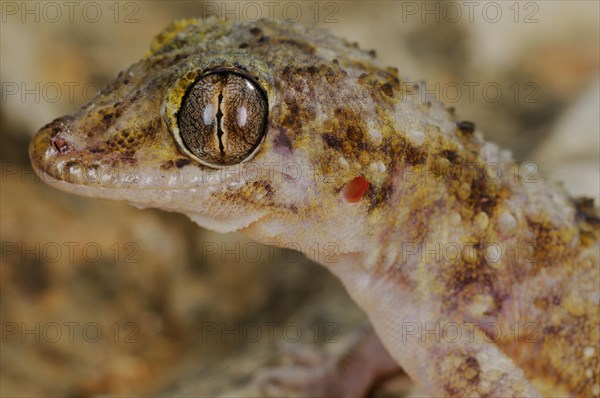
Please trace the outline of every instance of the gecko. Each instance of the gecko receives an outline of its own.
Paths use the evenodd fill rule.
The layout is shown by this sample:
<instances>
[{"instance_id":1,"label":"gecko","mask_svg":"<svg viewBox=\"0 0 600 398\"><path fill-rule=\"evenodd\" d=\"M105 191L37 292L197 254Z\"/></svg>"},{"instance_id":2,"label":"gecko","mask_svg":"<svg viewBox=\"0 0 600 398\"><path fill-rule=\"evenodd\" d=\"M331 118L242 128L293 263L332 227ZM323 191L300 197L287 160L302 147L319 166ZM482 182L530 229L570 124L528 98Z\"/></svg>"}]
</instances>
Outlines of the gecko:
<instances>
[{"instance_id":1,"label":"gecko","mask_svg":"<svg viewBox=\"0 0 600 398\"><path fill-rule=\"evenodd\" d=\"M219 232L240 231L258 242L297 249L327 268L340 279L354 301L365 311L384 350L377 355L384 361L387 354L427 393L436 396L600 396L600 289L599 248L600 218L592 200L571 197L564 189L530 173L505 150L485 140L473 123L459 120L453 109L421 99L419 88L406 83L397 68L381 66L375 53L323 30L280 21L235 22L212 18L177 20L155 37L145 57L122 72L87 105L42 127L30 141L29 152L34 170L55 188L79 195L125 201L134 205L182 213L201 226Z\"/></svg>"}]
</instances>

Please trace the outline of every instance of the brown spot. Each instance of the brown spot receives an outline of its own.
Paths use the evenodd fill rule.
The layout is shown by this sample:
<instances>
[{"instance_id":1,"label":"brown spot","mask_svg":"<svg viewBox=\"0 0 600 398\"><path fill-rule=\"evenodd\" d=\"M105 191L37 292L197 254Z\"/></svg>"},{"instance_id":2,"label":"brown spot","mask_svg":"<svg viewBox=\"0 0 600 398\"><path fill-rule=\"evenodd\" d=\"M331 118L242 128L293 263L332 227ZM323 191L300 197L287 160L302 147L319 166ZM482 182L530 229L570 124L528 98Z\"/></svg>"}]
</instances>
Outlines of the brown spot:
<instances>
[{"instance_id":1,"label":"brown spot","mask_svg":"<svg viewBox=\"0 0 600 398\"><path fill-rule=\"evenodd\" d=\"M337 149L342 149L343 145L343 140L340 138L327 133L326 133L322 135L323 139L329 147Z\"/></svg>"},{"instance_id":2,"label":"brown spot","mask_svg":"<svg viewBox=\"0 0 600 398\"><path fill-rule=\"evenodd\" d=\"M471 205L475 213L483 211L490 217L492 217L494 208L498 205L498 196L496 192L494 192L493 185L487 183L487 181L483 174L483 170L477 170L479 174L473 179L471 186Z\"/></svg>"},{"instance_id":3,"label":"brown spot","mask_svg":"<svg viewBox=\"0 0 600 398\"><path fill-rule=\"evenodd\" d=\"M244 49L248 47L248 43L244 42L240 44L239 47L239 48Z\"/></svg>"},{"instance_id":4,"label":"brown spot","mask_svg":"<svg viewBox=\"0 0 600 398\"><path fill-rule=\"evenodd\" d=\"M559 335L563 329L562 325L547 325L549 326L544 326L543 331L545 336L555 335Z\"/></svg>"},{"instance_id":5,"label":"brown spot","mask_svg":"<svg viewBox=\"0 0 600 398\"><path fill-rule=\"evenodd\" d=\"M179 169L180 169L187 165L191 164L193 160L185 158L181 158L177 160L176 159L175 166Z\"/></svg>"},{"instance_id":6,"label":"brown spot","mask_svg":"<svg viewBox=\"0 0 600 398\"><path fill-rule=\"evenodd\" d=\"M160 168L163 170L168 170L174 167L174 162L171 160L169 160L161 165Z\"/></svg>"},{"instance_id":7,"label":"brown spot","mask_svg":"<svg viewBox=\"0 0 600 398\"><path fill-rule=\"evenodd\" d=\"M476 358L470 356L466 358L465 363L466 367L463 371L464 376L470 383L475 385L479 383L480 375L480 366Z\"/></svg>"},{"instance_id":8,"label":"brown spot","mask_svg":"<svg viewBox=\"0 0 600 398\"><path fill-rule=\"evenodd\" d=\"M400 143L398 148L392 148L394 152L393 157L399 156L405 160L405 162L411 165L417 165L424 164L427 158L427 153L420 148L413 145L407 140L403 138ZM388 151L385 148L384 151Z\"/></svg>"},{"instance_id":9,"label":"brown spot","mask_svg":"<svg viewBox=\"0 0 600 398\"><path fill-rule=\"evenodd\" d=\"M560 229L549 222L543 221L534 221L527 217L527 223L530 230L533 234L533 241L526 246L531 248L532 253L528 253L527 257L521 260L531 262L537 269L554 266L561 264L564 265L569 263L566 259L572 255L572 250L568 242L563 241Z\"/></svg>"},{"instance_id":10,"label":"brown spot","mask_svg":"<svg viewBox=\"0 0 600 398\"><path fill-rule=\"evenodd\" d=\"M386 83L381 86L381 90L389 97L393 97L394 94L392 86L390 83Z\"/></svg>"},{"instance_id":11,"label":"brown spot","mask_svg":"<svg viewBox=\"0 0 600 398\"><path fill-rule=\"evenodd\" d=\"M423 164L427 157L426 153L420 149L415 147L411 145L406 145L404 152L404 156L406 160L409 164L414 165Z\"/></svg>"},{"instance_id":12,"label":"brown spot","mask_svg":"<svg viewBox=\"0 0 600 398\"><path fill-rule=\"evenodd\" d=\"M254 35L260 35L262 32L263 31L259 28L257 27L253 27L250 29L250 33Z\"/></svg>"},{"instance_id":13,"label":"brown spot","mask_svg":"<svg viewBox=\"0 0 600 398\"><path fill-rule=\"evenodd\" d=\"M316 115L313 107L307 106L302 97L291 94L283 99L287 109L283 114L282 127L289 131L298 132L302 131L302 128L305 124L310 122L315 119Z\"/></svg>"},{"instance_id":14,"label":"brown spot","mask_svg":"<svg viewBox=\"0 0 600 398\"><path fill-rule=\"evenodd\" d=\"M390 75L395 78L398 78L399 71L398 70L396 67L388 67L387 69L386 67L386 72Z\"/></svg>"},{"instance_id":15,"label":"brown spot","mask_svg":"<svg viewBox=\"0 0 600 398\"><path fill-rule=\"evenodd\" d=\"M264 192L264 199L271 200L274 198L274 192L272 186L267 182L263 180L258 180L260 181L253 181L252 186L257 190L263 190Z\"/></svg>"},{"instance_id":16,"label":"brown spot","mask_svg":"<svg viewBox=\"0 0 600 398\"><path fill-rule=\"evenodd\" d=\"M130 103L130 104L135 102L141 97L142 93L141 91L135 91L133 94L126 98L126 101Z\"/></svg>"},{"instance_id":17,"label":"brown spot","mask_svg":"<svg viewBox=\"0 0 600 398\"><path fill-rule=\"evenodd\" d=\"M475 130L475 123L468 121L459 121L461 122L457 122L457 126L460 131L466 136L469 136L473 134Z\"/></svg>"},{"instance_id":18,"label":"brown spot","mask_svg":"<svg viewBox=\"0 0 600 398\"><path fill-rule=\"evenodd\" d=\"M370 196L369 194L370 199L369 212L375 208L381 203L387 203L392 198L394 190L394 182L396 181L397 175L396 170L392 170L387 176L381 187L377 189L374 185L373 189L369 190Z\"/></svg>"},{"instance_id":19,"label":"brown spot","mask_svg":"<svg viewBox=\"0 0 600 398\"><path fill-rule=\"evenodd\" d=\"M509 298L509 295L505 293L501 292L496 289L495 289L491 291L492 297L493 297L494 307L493 311L487 311L483 314L488 316L493 314L496 313L500 313L502 310L504 302Z\"/></svg>"},{"instance_id":20,"label":"brown spot","mask_svg":"<svg viewBox=\"0 0 600 398\"><path fill-rule=\"evenodd\" d=\"M459 390L449 384L445 384L444 386L444 390L446 391L448 397L452 397L459 396Z\"/></svg>"},{"instance_id":21,"label":"brown spot","mask_svg":"<svg viewBox=\"0 0 600 398\"><path fill-rule=\"evenodd\" d=\"M443 150L442 153L442 155L452 163L454 164L457 162L458 156L455 150Z\"/></svg>"},{"instance_id":22,"label":"brown spot","mask_svg":"<svg viewBox=\"0 0 600 398\"><path fill-rule=\"evenodd\" d=\"M461 249L460 257L456 260L452 262L452 266L447 274L442 275L445 281L446 289L444 302L445 310L451 313L471 302L473 297L478 294L483 294L492 296L494 306L485 312L486 316L499 312L507 296L494 284L497 279L497 270L488 266L484 255L481 253L483 245L481 243L465 242ZM463 257L473 257L470 259L475 261L466 261Z\"/></svg>"},{"instance_id":23,"label":"brown spot","mask_svg":"<svg viewBox=\"0 0 600 398\"><path fill-rule=\"evenodd\" d=\"M580 198L573 199L573 203L575 207L576 211L576 218L584 221L592 225L600 226L600 218L594 205L594 199L592 198L582 197Z\"/></svg>"},{"instance_id":24,"label":"brown spot","mask_svg":"<svg viewBox=\"0 0 600 398\"><path fill-rule=\"evenodd\" d=\"M65 169L69 169L73 167L79 166L79 163L76 161L69 161L65 163L64 166Z\"/></svg>"},{"instance_id":25,"label":"brown spot","mask_svg":"<svg viewBox=\"0 0 600 398\"><path fill-rule=\"evenodd\" d=\"M377 57L376 56L376 51L373 49L372 49L367 53L373 58Z\"/></svg>"},{"instance_id":26,"label":"brown spot","mask_svg":"<svg viewBox=\"0 0 600 398\"><path fill-rule=\"evenodd\" d=\"M319 67L319 72L322 78L323 78L329 83L334 83L338 77L338 73L340 73L340 72L335 70L329 66L327 65L321 64Z\"/></svg>"}]
</instances>

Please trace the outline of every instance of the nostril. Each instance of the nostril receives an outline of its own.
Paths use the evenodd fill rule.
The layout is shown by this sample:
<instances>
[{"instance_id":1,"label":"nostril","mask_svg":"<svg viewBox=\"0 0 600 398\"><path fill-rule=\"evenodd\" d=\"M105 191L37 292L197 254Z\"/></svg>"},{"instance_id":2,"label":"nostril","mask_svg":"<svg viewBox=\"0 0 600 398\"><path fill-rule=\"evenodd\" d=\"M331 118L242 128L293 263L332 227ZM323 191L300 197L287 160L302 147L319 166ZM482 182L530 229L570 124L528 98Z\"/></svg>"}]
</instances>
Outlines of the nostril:
<instances>
[{"instance_id":1,"label":"nostril","mask_svg":"<svg viewBox=\"0 0 600 398\"><path fill-rule=\"evenodd\" d=\"M51 139L53 147L60 153L62 154L66 152L68 150L68 146L66 140L62 137L58 135Z\"/></svg>"}]
</instances>

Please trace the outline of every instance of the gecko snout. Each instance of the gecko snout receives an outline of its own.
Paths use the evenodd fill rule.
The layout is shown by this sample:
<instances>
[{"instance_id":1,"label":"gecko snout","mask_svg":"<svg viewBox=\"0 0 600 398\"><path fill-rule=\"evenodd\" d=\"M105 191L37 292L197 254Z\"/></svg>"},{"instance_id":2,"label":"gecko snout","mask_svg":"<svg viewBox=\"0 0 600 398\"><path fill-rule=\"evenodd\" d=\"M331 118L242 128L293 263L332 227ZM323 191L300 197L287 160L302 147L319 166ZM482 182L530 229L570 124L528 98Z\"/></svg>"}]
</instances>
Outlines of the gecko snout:
<instances>
[{"instance_id":1,"label":"gecko snout","mask_svg":"<svg viewBox=\"0 0 600 398\"><path fill-rule=\"evenodd\" d=\"M29 147L29 155L34 169L56 178L61 179L58 167L64 159L63 155L67 155L74 148L70 139L72 128L73 117L66 116L55 120L39 129L31 141Z\"/></svg>"}]
</instances>

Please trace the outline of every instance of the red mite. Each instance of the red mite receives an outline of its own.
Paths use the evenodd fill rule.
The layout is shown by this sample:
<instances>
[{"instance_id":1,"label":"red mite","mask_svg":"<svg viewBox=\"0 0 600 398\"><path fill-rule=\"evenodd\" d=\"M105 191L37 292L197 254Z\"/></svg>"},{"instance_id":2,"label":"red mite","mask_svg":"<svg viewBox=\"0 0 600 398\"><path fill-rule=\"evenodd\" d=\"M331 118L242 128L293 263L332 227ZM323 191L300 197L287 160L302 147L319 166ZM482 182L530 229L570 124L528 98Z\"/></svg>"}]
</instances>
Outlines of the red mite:
<instances>
[{"instance_id":1,"label":"red mite","mask_svg":"<svg viewBox=\"0 0 600 398\"><path fill-rule=\"evenodd\" d=\"M350 203L354 203L360 201L368 189L370 185L369 181L362 176L358 176L347 182L341 190L342 197L346 202Z\"/></svg>"}]
</instances>

